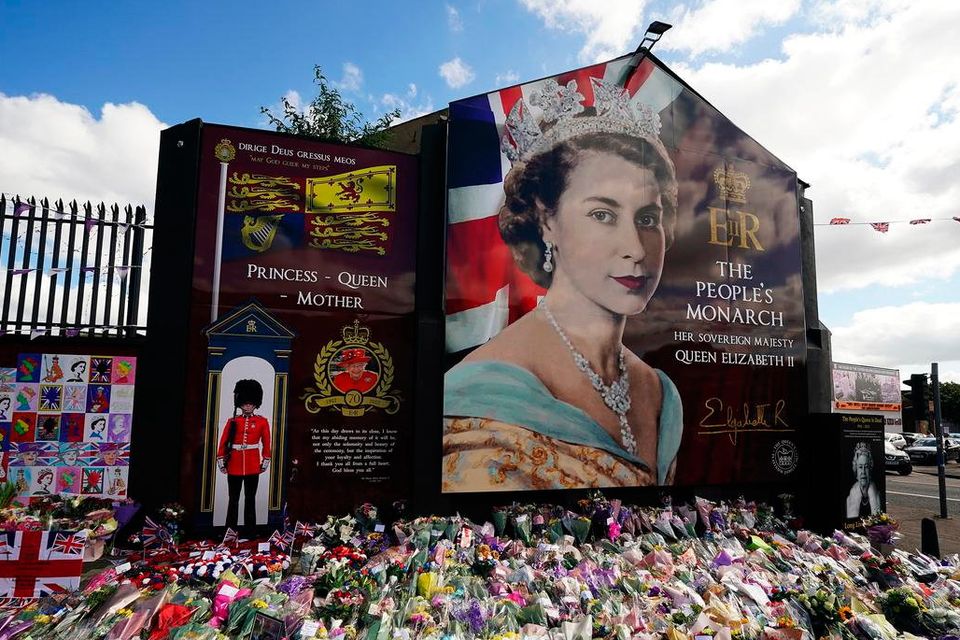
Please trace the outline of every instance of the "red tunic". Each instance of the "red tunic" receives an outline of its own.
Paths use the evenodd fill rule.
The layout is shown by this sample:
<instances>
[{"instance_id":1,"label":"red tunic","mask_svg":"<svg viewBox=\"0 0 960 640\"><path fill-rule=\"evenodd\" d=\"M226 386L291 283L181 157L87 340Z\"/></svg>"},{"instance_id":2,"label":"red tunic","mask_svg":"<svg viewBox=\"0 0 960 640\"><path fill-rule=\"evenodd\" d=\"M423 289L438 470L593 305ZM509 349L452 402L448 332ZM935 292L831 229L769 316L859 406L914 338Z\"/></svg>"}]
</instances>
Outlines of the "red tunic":
<instances>
[{"instance_id":1,"label":"red tunic","mask_svg":"<svg viewBox=\"0 0 960 640\"><path fill-rule=\"evenodd\" d=\"M378 380L378 376L375 372L363 371L359 379L355 380L351 378L348 372L345 371L338 374L332 378L332 383L335 388L344 393L353 390L359 391L361 393L365 393L371 390L376 384Z\"/></svg>"},{"instance_id":2,"label":"red tunic","mask_svg":"<svg viewBox=\"0 0 960 640\"><path fill-rule=\"evenodd\" d=\"M235 420L236 424L233 442L233 448L227 467L227 475L252 475L261 473L261 447L257 444L262 444L262 459L271 459L270 427L267 419L258 415L252 415L246 418L242 416L228 419L223 429L218 448L217 455L218 460L224 459L226 452L226 444L230 429L230 421Z\"/></svg>"}]
</instances>

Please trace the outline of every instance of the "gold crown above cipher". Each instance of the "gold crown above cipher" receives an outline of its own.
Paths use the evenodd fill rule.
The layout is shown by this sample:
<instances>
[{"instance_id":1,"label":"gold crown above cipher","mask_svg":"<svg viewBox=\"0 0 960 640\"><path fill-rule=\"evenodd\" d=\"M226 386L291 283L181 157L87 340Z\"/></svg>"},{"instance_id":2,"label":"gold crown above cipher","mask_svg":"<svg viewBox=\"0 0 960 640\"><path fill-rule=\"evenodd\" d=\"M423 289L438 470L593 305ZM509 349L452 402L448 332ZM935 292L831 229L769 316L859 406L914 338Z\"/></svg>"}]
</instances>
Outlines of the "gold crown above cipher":
<instances>
[{"instance_id":1,"label":"gold crown above cipher","mask_svg":"<svg viewBox=\"0 0 960 640\"><path fill-rule=\"evenodd\" d=\"M746 194L751 185L750 180L746 173L738 171L731 167L727 168L719 167L714 170L714 179L721 197L732 202L746 204Z\"/></svg>"}]
</instances>

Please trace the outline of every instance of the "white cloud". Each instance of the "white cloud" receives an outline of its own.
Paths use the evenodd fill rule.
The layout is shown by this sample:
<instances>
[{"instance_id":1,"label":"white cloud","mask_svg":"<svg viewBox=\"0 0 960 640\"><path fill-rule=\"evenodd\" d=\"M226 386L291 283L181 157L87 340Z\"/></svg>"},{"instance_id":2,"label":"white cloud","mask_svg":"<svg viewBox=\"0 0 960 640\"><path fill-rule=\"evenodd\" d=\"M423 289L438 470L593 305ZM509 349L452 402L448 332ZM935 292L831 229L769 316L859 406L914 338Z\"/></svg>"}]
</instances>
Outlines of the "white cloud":
<instances>
[{"instance_id":1,"label":"white cloud","mask_svg":"<svg viewBox=\"0 0 960 640\"><path fill-rule=\"evenodd\" d=\"M711 0L694 7L679 5L670 12L670 21L675 27L660 41L660 47L672 50L686 51L693 55L711 51L726 51L753 38L763 26L782 24L796 14L800 7L800 0L780 0L773 2L766 0Z\"/></svg>"},{"instance_id":2,"label":"white cloud","mask_svg":"<svg viewBox=\"0 0 960 640\"><path fill-rule=\"evenodd\" d=\"M463 22L459 12L456 8L448 4L445 5L447 16L448 28L453 32L461 32L463 29Z\"/></svg>"},{"instance_id":3,"label":"white cloud","mask_svg":"<svg viewBox=\"0 0 960 640\"><path fill-rule=\"evenodd\" d=\"M833 361L899 368L904 376L929 370L929 362L941 362L941 381L960 381L960 342L955 338L960 332L960 303L936 303L914 302L906 305L871 308L854 313L849 324L832 328Z\"/></svg>"},{"instance_id":4,"label":"white cloud","mask_svg":"<svg viewBox=\"0 0 960 640\"><path fill-rule=\"evenodd\" d=\"M398 120L393 123L395 124L431 113L436 110L430 97L418 104L412 104L412 98L416 96L408 93L406 97L402 97L396 94L386 93L381 97L380 102L387 110L400 109L400 116Z\"/></svg>"},{"instance_id":5,"label":"white cloud","mask_svg":"<svg viewBox=\"0 0 960 640\"><path fill-rule=\"evenodd\" d=\"M540 17L547 27L571 33L581 33L587 38L579 54L582 62L594 62L619 56L635 50L642 36L642 19L647 0L616 0L612 2L598 2L594 0L520 0L523 6Z\"/></svg>"},{"instance_id":6,"label":"white cloud","mask_svg":"<svg viewBox=\"0 0 960 640\"><path fill-rule=\"evenodd\" d=\"M363 72L358 66L350 62L346 62L343 66L343 74L341 80L334 83L337 88L344 91L353 92L359 91L363 84Z\"/></svg>"},{"instance_id":7,"label":"white cloud","mask_svg":"<svg viewBox=\"0 0 960 640\"><path fill-rule=\"evenodd\" d=\"M787 37L780 57L742 66L728 64L674 65L676 71L727 116L791 166L813 187L809 191L818 223L840 215L861 222L908 220L923 217L948 219L923 226L893 225L885 236L863 226L817 228L818 281L823 292L883 285L909 284L927 278L946 278L960 271L960 244L954 217L960 197L960 117L960 70L954 54L957 31L943 26L960 24L960 4L923 0L907 4L898 0L861 2L852 10L841 0L816 4L816 13L835 16L825 30Z\"/></svg>"},{"instance_id":8,"label":"white cloud","mask_svg":"<svg viewBox=\"0 0 960 640\"><path fill-rule=\"evenodd\" d=\"M408 86L407 97L412 99L416 97L418 92L417 86L413 83L409 83Z\"/></svg>"},{"instance_id":9,"label":"white cloud","mask_svg":"<svg viewBox=\"0 0 960 640\"><path fill-rule=\"evenodd\" d=\"M516 84L519 82L519 74L511 69L501 74L496 74L494 85L496 87L508 86Z\"/></svg>"},{"instance_id":10,"label":"white cloud","mask_svg":"<svg viewBox=\"0 0 960 640\"><path fill-rule=\"evenodd\" d=\"M97 117L81 106L62 102L51 95L9 96L0 93L0 172L3 177L3 190L23 195L69 200L142 204L153 210L160 131L167 126L156 118L146 106L138 103L119 104L105 103Z\"/></svg>"},{"instance_id":11,"label":"white cloud","mask_svg":"<svg viewBox=\"0 0 960 640\"><path fill-rule=\"evenodd\" d=\"M450 88L459 88L471 83L476 76L470 66L465 63L458 57L457 57L440 65L439 72Z\"/></svg>"}]
</instances>

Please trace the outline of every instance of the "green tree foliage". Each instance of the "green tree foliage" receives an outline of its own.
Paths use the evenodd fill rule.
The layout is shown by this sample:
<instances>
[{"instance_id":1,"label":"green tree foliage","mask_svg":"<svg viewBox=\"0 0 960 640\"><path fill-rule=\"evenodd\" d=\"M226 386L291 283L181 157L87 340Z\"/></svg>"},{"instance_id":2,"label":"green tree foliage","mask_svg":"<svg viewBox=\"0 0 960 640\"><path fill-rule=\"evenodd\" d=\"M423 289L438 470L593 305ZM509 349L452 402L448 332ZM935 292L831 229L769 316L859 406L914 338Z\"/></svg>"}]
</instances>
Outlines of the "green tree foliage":
<instances>
[{"instance_id":1,"label":"green tree foliage","mask_svg":"<svg viewBox=\"0 0 960 640\"><path fill-rule=\"evenodd\" d=\"M331 85L319 65L314 65L314 83L317 87L317 94L302 111L286 97L281 98L282 113L276 113L268 107L260 106L260 112L267 117L271 125L279 132L315 137L324 141L343 143L357 143L375 147L384 147L391 133L387 130L391 123L400 117L400 110L396 109L371 122L367 120L354 104L344 99L337 88Z\"/></svg>"},{"instance_id":2,"label":"green tree foliage","mask_svg":"<svg viewBox=\"0 0 960 640\"><path fill-rule=\"evenodd\" d=\"M941 382L940 387L941 414L943 419L955 423L960 423L960 383L946 382Z\"/></svg>"}]
</instances>

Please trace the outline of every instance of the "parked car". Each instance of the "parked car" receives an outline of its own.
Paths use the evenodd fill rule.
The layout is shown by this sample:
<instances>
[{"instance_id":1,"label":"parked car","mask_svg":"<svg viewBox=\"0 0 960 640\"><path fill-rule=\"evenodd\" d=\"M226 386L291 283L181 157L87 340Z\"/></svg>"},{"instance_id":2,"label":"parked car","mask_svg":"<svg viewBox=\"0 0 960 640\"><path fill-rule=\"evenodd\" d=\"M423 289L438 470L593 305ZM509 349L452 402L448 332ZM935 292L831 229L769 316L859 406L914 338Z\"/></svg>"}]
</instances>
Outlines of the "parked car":
<instances>
[{"instance_id":1,"label":"parked car","mask_svg":"<svg viewBox=\"0 0 960 640\"><path fill-rule=\"evenodd\" d=\"M937 448L937 442L935 438L926 438L918 439L915 443L904 450L909 456L913 463L925 465L936 464ZM960 445L948 438L944 438L944 455L945 461L954 460L960 461Z\"/></svg>"},{"instance_id":2,"label":"parked car","mask_svg":"<svg viewBox=\"0 0 960 640\"><path fill-rule=\"evenodd\" d=\"M886 442L891 444L898 449L904 449L907 445L907 441L901 433L885 433L884 438Z\"/></svg>"},{"instance_id":3,"label":"parked car","mask_svg":"<svg viewBox=\"0 0 960 640\"><path fill-rule=\"evenodd\" d=\"M887 441L884 446L885 456L885 468L889 471L895 471L901 475L909 475L912 471L912 465L910 457L908 454L894 446L891 442Z\"/></svg>"},{"instance_id":4,"label":"parked car","mask_svg":"<svg viewBox=\"0 0 960 640\"><path fill-rule=\"evenodd\" d=\"M900 435L904 438L908 447L914 443L919 439L925 437L924 434L913 432L902 432Z\"/></svg>"}]
</instances>

